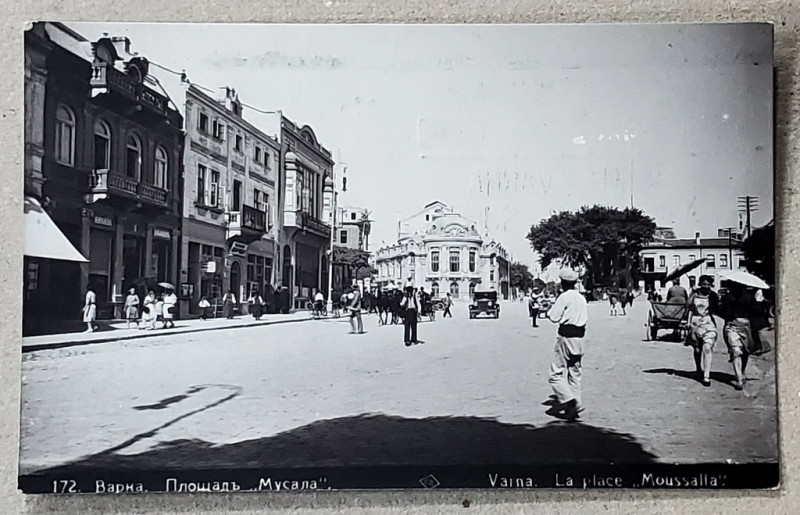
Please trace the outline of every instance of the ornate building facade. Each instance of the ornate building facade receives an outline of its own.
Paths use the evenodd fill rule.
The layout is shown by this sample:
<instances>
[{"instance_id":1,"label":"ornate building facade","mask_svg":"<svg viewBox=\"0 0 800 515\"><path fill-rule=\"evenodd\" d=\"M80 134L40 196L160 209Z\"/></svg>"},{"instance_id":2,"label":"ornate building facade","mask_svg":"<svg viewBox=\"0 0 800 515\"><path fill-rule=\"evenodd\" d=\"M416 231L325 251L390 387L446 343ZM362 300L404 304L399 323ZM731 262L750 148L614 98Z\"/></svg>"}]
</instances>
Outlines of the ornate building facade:
<instances>
[{"instance_id":1,"label":"ornate building facade","mask_svg":"<svg viewBox=\"0 0 800 515\"><path fill-rule=\"evenodd\" d=\"M60 320L79 321L87 284L96 292L98 318L121 317L125 293L131 287L143 288L146 282L177 281L182 199L181 160L183 146L182 117L149 74L149 62L144 57L131 53L129 39L105 37L91 43L62 24L39 23L26 33L25 107L26 111L26 195L38 199L66 237L89 261L79 265L56 260L26 260L25 322L35 324L41 314L52 327Z\"/></svg>"},{"instance_id":2,"label":"ornate building facade","mask_svg":"<svg viewBox=\"0 0 800 515\"><path fill-rule=\"evenodd\" d=\"M444 296L448 291L455 299L470 299L475 290L495 289L504 300L509 296L510 261L507 251L497 242L479 233L475 222L457 213L450 206L438 201L426 205L420 212L398 222L398 239L396 243L379 248L375 255L375 265L378 271L377 282L380 288L392 284L403 286L410 280L414 286L424 288L435 296Z\"/></svg>"},{"instance_id":3,"label":"ornate building facade","mask_svg":"<svg viewBox=\"0 0 800 515\"><path fill-rule=\"evenodd\" d=\"M274 286L279 227L276 223L277 183L280 149L277 139L269 136L243 118L241 104L234 90L227 88L222 99L213 98L191 85L186 88L185 106L186 140L184 155L185 187L181 277L183 297L190 301L182 304L182 313L196 312L199 299L204 296L210 299L220 298L230 289L239 303L245 300L255 291L266 293Z\"/></svg>"}]
</instances>

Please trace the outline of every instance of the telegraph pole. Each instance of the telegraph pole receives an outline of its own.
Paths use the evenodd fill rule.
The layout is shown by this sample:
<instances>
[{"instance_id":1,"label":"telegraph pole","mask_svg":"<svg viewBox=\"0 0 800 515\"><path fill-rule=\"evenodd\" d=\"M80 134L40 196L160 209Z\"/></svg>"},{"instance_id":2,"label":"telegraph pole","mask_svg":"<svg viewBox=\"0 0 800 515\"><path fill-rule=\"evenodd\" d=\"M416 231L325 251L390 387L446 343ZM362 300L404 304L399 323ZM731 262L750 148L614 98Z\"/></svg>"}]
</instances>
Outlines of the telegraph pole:
<instances>
[{"instance_id":1,"label":"telegraph pole","mask_svg":"<svg viewBox=\"0 0 800 515\"><path fill-rule=\"evenodd\" d=\"M751 234L751 212L758 210L759 201L758 197L748 195L744 196L740 196L737 198L738 208L740 212L744 212L746 215L746 226L745 224L746 237L749 238Z\"/></svg>"}]
</instances>

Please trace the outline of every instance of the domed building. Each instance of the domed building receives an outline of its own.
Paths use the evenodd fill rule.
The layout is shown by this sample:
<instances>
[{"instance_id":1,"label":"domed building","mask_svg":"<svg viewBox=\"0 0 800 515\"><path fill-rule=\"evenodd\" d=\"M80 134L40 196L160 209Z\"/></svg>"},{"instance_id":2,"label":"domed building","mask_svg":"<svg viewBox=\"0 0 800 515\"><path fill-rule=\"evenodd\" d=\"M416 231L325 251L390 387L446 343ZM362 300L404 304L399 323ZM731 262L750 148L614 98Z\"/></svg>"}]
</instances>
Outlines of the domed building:
<instances>
[{"instance_id":1,"label":"domed building","mask_svg":"<svg viewBox=\"0 0 800 515\"><path fill-rule=\"evenodd\" d=\"M495 289L503 299L508 299L510 290L509 286L510 264L507 251L499 243L480 233L474 221L468 219L443 202L436 201L427 205L419 212L398 222L398 238L396 243L379 248L375 255L375 262L378 273L377 282L380 288L393 284L402 288L410 281L415 287L423 287L435 297L445 295L448 291L454 299L470 299L475 289Z\"/></svg>"}]
</instances>

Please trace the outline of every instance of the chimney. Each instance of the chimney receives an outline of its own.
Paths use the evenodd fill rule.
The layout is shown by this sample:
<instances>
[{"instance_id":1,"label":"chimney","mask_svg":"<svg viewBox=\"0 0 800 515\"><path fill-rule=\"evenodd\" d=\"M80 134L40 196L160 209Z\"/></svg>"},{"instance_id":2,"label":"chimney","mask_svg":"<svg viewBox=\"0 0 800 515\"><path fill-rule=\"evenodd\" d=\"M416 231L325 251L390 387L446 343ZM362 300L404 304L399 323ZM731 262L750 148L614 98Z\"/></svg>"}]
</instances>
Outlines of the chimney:
<instances>
[{"instance_id":1,"label":"chimney","mask_svg":"<svg viewBox=\"0 0 800 515\"><path fill-rule=\"evenodd\" d=\"M695 232L695 241L696 245L700 246L700 232Z\"/></svg>"}]
</instances>

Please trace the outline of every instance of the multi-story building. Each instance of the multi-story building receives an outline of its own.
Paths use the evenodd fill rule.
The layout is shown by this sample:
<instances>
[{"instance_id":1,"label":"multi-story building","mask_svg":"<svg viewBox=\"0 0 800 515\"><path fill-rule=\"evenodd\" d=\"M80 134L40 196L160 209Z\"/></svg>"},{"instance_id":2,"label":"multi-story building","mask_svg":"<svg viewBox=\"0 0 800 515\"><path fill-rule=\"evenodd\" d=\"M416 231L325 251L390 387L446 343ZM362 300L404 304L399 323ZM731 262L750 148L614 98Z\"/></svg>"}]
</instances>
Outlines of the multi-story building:
<instances>
[{"instance_id":1,"label":"multi-story building","mask_svg":"<svg viewBox=\"0 0 800 515\"><path fill-rule=\"evenodd\" d=\"M479 233L475 222L464 217L442 202L436 201L427 205L419 212L398 222L398 239L396 243L378 249L375 256L375 265L378 270L377 284L382 287L391 283L403 287L409 280L417 287L423 287L437 296L443 296L447 291L455 298L471 298L475 289L494 289L506 300L509 295L510 261L507 251L497 242Z\"/></svg>"},{"instance_id":2,"label":"multi-story building","mask_svg":"<svg viewBox=\"0 0 800 515\"><path fill-rule=\"evenodd\" d=\"M338 211L336 218L337 223L335 244L347 248L367 251L371 226L370 211L364 208L348 207L341 207Z\"/></svg>"},{"instance_id":3,"label":"multi-story building","mask_svg":"<svg viewBox=\"0 0 800 515\"><path fill-rule=\"evenodd\" d=\"M136 286L141 293L152 282L177 281L182 192L181 188L182 118L150 75L148 59L130 52L129 39L104 37L92 43L61 24L41 23L26 33L26 182L26 194L42 200L59 229L90 262L78 265L52 260L29 260L26 264L26 290L25 319L31 321L44 314L52 327L59 319L79 320L87 285L91 285L97 296L99 318L121 317L126 289Z\"/></svg>"},{"instance_id":4,"label":"multi-story building","mask_svg":"<svg viewBox=\"0 0 800 515\"><path fill-rule=\"evenodd\" d=\"M185 186L182 267L182 293L189 301L182 306L182 312L196 312L199 298L217 299L230 289L239 302L247 299L252 292L268 293L275 284L276 257L278 253L276 210L278 199L277 173L281 148L276 138L267 135L242 117L242 105L233 89L227 87L221 100L210 96L190 84L185 91L186 142L184 152Z\"/></svg>"},{"instance_id":5,"label":"multi-story building","mask_svg":"<svg viewBox=\"0 0 800 515\"><path fill-rule=\"evenodd\" d=\"M279 130L282 156L279 180L282 198L279 202L282 206L280 239L281 245L281 285L289 289L291 304L296 307L303 307L316 291L327 292L328 276L328 251L330 247L333 190L324 186L333 176L334 163L331 153L320 143L311 127L307 126L300 127L281 114Z\"/></svg>"},{"instance_id":6,"label":"multi-story building","mask_svg":"<svg viewBox=\"0 0 800 515\"><path fill-rule=\"evenodd\" d=\"M745 268L745 259L742 249L742 235L729 229L720 229L715 237L702 237L697 231L693 238L677 238L672 228L658 228L653 242L643 247L640 252L641 260L639 287L648 290L653 289L658 290L664 287L664 278L668 272L698 259L705 258L704 262L697 268L679 279L680 284L687 288L694 288L700 275L713 275L720 271Z\"/></svg>"}]
</instances>

